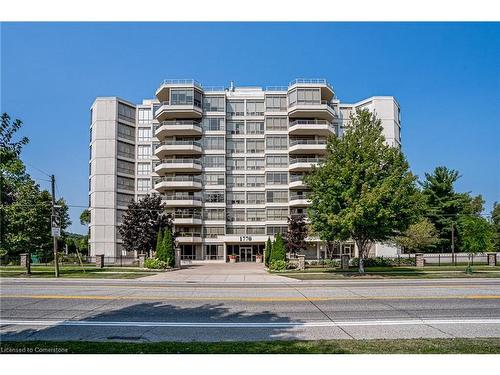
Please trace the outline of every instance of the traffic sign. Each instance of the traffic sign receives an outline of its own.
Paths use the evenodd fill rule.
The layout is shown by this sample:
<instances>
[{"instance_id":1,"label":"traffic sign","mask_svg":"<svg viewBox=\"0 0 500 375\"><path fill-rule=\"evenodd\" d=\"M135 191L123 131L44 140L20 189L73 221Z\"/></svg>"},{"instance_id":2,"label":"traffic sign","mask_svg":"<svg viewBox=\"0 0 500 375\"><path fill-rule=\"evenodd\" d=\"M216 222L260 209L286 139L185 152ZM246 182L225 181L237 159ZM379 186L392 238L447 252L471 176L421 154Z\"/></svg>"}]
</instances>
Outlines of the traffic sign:
<instances>
[{"instance_id":1,"label":"traffic sign","mask_svg":"<svg viewBox=\"0 0 500 375\"><path fill-rule=\"evenodd\" d=\"M51 224L52 228L60 228L61 220L60 221L60 216L56 215L51 215Z\"/></svg>"},{"instance_id":2,"label":"traffic sign","mask_svg":"<svg viewBox=\"0 0 500 375\"><path fill-rule=\"evenodd\" d=\"M52 236L55 237L60 237L61 233L61 229L57 227L52 227Z\"/></svg>"}]
</instances>

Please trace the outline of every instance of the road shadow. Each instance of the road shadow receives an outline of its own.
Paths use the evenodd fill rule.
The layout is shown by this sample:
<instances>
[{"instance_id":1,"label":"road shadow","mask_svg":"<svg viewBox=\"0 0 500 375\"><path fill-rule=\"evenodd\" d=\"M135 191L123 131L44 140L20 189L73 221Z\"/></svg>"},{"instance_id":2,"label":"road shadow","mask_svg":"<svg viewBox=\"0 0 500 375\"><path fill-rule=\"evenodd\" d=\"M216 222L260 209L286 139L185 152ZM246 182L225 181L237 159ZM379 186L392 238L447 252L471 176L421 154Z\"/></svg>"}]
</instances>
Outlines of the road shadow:
<instances>
[{"instance_id":1,"label":"road shadow","mask_svg":"<svg viewBox=\"0 0 500 375\"><path fill-rule=\"evenodd\" d=\"M253 304L249 303L247 311L220 303L202 305L192 302L186 302L189 306L177 306L169 303L155 302L132 303L124 300L107 301L92 311L73 318L64 320L61 316L70 316L72 311L78 307L68 301L57 301L62 312L42 316L44 320L58 320L64 322L76 323L76 325L59 324L47 327L24 326L7 324L1 326L1 341L106 341L152 342L161 341L191 342L198 341L208 342L233 341L295 340L300 339L295 328L271 326L275 323L291 323L289 318L280 316L270 311L250 312ZM262 323L254 327L229 327L219 326L215 327L183 326L147 326L137 322L150 323L156 322L165 323ZM294 319L294 323L302 321Z\"/></svg>"}]
</instances>

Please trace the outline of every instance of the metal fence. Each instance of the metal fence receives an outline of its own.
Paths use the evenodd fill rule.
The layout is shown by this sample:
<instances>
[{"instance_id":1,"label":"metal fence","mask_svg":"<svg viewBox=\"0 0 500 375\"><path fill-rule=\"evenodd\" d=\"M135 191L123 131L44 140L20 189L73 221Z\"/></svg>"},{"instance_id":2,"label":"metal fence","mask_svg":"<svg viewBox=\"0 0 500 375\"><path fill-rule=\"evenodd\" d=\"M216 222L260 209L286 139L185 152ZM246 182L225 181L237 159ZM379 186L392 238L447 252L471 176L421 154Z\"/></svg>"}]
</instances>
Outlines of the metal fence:
<instances>
[{"instance_id":1,"label":"metal fence","mask_svg":"<svg viewBox=\"0 0 500 375\"><path fill-rule=\"evenodd\" d=\"M75 254L58 254L58 264L63 265L80 265L80 259L83 265L95 265L96 261L95 256L81 256L80 258ZM104 266L127 267L135 267L139 266L139 259L133 256L128 256L108 257L104 256ZM31 259L31 265L49 266L53 265L53 256L42 257L38 257L32 254ZM8 256L0 257L0 266L15 265L20 265L20 255L16 256Z\"/></svg>"}]
</instances>

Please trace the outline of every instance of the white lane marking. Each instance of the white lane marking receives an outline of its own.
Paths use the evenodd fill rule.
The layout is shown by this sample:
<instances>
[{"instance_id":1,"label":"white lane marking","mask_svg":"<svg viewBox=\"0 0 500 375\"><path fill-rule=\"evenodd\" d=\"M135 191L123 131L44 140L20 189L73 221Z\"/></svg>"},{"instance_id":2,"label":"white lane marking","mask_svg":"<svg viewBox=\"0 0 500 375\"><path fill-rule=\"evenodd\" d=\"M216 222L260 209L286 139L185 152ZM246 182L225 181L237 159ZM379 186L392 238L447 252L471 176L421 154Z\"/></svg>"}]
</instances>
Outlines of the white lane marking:
<instances>
[{"instance_id":1,"label":"white lane marking","mask_svg":"<svg viewBox=\"0 0 500 375\"><path fill-rule=\"evenodd\" d=\"M333 327L356 326L386 326L409 325L464 325L487 324L500 324L500 318L467 318L465 319L415 319L393 320L374 320L352 321L337 321L339 322L327 321L293 322L240 322L163 322L159 321L155 322L127 321L99 321L83 320L79 321L65 320L0 320L0 326L11 325L38 326L95 326L118 327L184 327L207 328L268 328Z\"/></svg>"}]
</instances>

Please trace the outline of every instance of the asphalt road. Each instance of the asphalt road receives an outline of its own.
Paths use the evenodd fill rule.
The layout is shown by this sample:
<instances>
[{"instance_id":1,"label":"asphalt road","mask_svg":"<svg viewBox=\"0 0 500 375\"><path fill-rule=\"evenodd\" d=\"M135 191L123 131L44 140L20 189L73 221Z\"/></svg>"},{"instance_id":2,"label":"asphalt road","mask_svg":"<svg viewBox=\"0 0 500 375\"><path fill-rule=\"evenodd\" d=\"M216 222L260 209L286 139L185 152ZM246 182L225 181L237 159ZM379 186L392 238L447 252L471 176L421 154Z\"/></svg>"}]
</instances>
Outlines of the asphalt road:
<instances>
[{"instance_id":1,"label":"asphalt road","mask_svg":"<svg viewBox=\"0 0 500 375\"><path fill-rule=\"evenodd\" d=\"M203 284L148 282L133 280L45 280L1 279L0 284L0 340L117 340L140 341L192 341L318 339L491 337L500 337L500 280L490 279L424 280L385 280L297 282L278 284Z\"/></svg>"}]
</instances>

